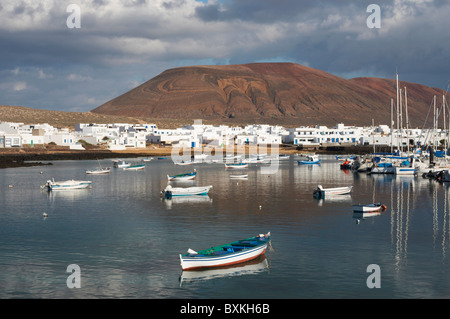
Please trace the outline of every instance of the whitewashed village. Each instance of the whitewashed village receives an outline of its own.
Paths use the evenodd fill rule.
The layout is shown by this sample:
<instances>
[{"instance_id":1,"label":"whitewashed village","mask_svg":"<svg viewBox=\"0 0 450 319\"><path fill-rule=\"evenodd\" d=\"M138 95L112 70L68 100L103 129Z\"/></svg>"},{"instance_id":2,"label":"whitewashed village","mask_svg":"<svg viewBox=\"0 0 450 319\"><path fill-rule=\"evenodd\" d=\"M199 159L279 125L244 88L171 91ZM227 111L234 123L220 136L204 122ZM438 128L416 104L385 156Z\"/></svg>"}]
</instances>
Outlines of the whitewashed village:
<instances>
[{"instance_id":1,"label":"whitewashed village","mask_svg":"<svg viewBox=\"0 0 450 319\"><path fill-rule=\"evenodd\" d=\"M448 137L445 129L438 128L418 129L395 129L385 125L363 127L347 126L342 123L330 128L326 126L302 126L295 128L258 124L244 126L210 125L203 124L199 121L195 121L193 125L189 125L174 129L166 129L158 128L156 124L138 124L116 123L106 124L84 123L76 124L74 131L67 128L56 128L46 123L42 124L30 124L7 122L0 122L0 148L11 148L32 147L50 143L76 150L84 150L82 144L102 145L111 150L122 150L134 148L144 148L153 145L162 145L176 147L198 147L202 145L220 146L225 147L229 145L270 145L291 144L302 147L343 145L352 146L390 146L394 149L410 146L414 147L431 145L442 146Z\"/></svg>"}]
</instances>

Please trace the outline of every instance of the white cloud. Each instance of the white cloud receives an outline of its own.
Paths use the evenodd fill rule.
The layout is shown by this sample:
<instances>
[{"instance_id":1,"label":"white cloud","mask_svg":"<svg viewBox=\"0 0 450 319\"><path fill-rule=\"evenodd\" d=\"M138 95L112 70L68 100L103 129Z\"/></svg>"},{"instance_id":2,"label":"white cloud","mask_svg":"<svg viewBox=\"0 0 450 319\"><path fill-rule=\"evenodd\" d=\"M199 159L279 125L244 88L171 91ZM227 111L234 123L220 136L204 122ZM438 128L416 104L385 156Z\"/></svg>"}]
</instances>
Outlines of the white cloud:
<instances>
[{"instance_id":1,"label":"white cloud","mask_svg":"<svg viewBox=\"0 0 450 319\"><path fill-rule=\"evenodd\" d=\"M26 89L27 87L27 83L23 81L20 81L13 84L13 90L18 92Z\"/></svg>"},{"instance_id":2,"label":"white cloud","mask_svg":"<svg viewBox=\"0 0 450 319\"><path fill-rule=\"evenodd\" d=\"M78 74L72 73L73 74L69 74L66 79L70 81L90 81L93 79L89 76L83 76Z\"/></svg>"}]
</instances>

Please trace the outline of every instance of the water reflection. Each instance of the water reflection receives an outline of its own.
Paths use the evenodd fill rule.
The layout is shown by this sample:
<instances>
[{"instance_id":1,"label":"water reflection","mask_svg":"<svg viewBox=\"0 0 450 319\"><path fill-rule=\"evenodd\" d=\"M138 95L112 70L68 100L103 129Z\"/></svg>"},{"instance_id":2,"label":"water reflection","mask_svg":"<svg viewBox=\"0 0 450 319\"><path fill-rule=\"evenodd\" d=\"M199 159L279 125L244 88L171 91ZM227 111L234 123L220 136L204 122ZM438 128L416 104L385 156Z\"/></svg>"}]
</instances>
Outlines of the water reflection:
<instances>
[{"instance_id":1,"label":"water reflection","mask_svg":"<svg viewBox=\"0 0 450 319\"><path fill-rule=\"evenodd\" d=\"M265 255L262 255L257 258L251 261L237 265L204 270L183 271L179 279L181 288L183 283L191 282L196 281L202 281L220 278L236 276L261 274L260 273L269 270L269 264Z\"/></svg>"},{"instance_id":2,"label":"water reflection","mask_svg":"<svg viewBox=\"0 0 450 319\"><path fill-rule=\"evenodd\" d=\"M190 196L175 196L170 199L163 198L164 204L165 204L167 209L171 209L173 204L182 206L186 204L190 205L193 204L212 204L213 200L207 195L194 195Z\"/></svg>"}]
</instances>

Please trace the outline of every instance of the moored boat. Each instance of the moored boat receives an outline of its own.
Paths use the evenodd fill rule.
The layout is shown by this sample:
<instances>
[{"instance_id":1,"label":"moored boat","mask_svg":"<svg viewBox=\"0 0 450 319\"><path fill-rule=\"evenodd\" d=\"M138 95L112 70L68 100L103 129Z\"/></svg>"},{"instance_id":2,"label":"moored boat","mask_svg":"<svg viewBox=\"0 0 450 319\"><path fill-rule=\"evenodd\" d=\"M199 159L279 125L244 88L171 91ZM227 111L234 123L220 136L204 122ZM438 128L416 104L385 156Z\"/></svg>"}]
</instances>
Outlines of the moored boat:
<instances>
[{"instance_id":1,"label":"moored boat","mask_svg":"<svg viewBox=\"0 0 450 319\"><path fill-rule=\"evenodd\" d=\"M136 165L131 165L127 167L123 167L123 170L144 170L145 168L145 164L140 164Z\"/></svg>"},{"instance_id":2,"label":"moored boat","mask_svg":"<svg viewBox=\"0 0 450 319\"><path fill-rule=\"evenodd\" d=\"M266 249L271 241L271 237L270 232L266 234L260 234L253 237L206 249L197 252L189 248L187 254L180 254L180 259L182 270L191 270L204 268L221 267L241 263L252 260L265 253Z\"/></svg>"},{"instance_id":3,"label":"moored boat","mask_svg":"<svg viewBox=\"0 0 450 319\"><path fill-rule=\"evenodd\" d=\"M248 178L248 174L242 174L240 175L231 175L228 177L233 178L238 178L236 179L243 178Z\"/></svg>"},{"instance_id":4,"label":"moored boat","mask_svg":"<svg viewBox=\"0 0 450 319\"><path fill-rule=\"evenodd\" d=\"M230 164L225 164L225 168L228 169L243 169L248 168L248 163L232 163Z\"/></svg>"},{"instance_id":5,"label":"moored boat","mask_svg":"<svg viewBox=\"0 0 450 319\"><path fill-rule=\"evenodd\" d=\"M327 195L342 195L349 194L351 191L353 186L349 186L332 188L323 188L322 185L318 185L318 188L314 190L313 195L316 197L324 197Z\"/></svg>"},{"instance_id":6,"label":"moored boat","mask_svg":"<svg viewBox=\"0 0 450 319\"><path fill-rule=\"evenodd\" d=\"M73 180L61 181L56 181L53 179L51 180L47 180L46 184L45 184L41 186L42 189L46 188L48 191L63 190L83 189L91 187L92 181Z\"/></svg>"},{"instance_id":7,"label":"moored boat","mask_svg":"<svg viewBox=\"0 0 450 319\"><path fill-rule=\"evenodd\" d=\"M386 210L386 205L385 205L380 202L376 203L375 203L363 205L353 205L353 211L355 212L359 212L363 213L368 212L377 212Z\"/></svg>"},{"instance_id":8,"label":"moored boat","mask_svg":"<svg viewBox=\"0 0 450 319\"><path fill-rule=\"evenodd\" d=\"M308 156L306 160L300 160L299 159L298 164L319 164L321 162L321 158L320 160L317 155L311 155L313 156Z\"/></svg>"},{"instance_id":9,"label":"moored boat","mask_svg":"<svg viewBox=\"0 0 450 319\"><path fill-rule=\"evenodd\" d=\"M183 187L173 187L169 184L165 189L161 191L161 195L165 198L172 198L172 196L181 196L200 195L207 195L207 194L212 187L212 185L205 186Z\"/></svg>"},{"instance_id":10,"label":"moored boat","mask_svg":"<svg viewBox=\"0 0 450 319\"><path fill-rule=\"evenodd\" d=\"M110 173L110 168L108 167L106 168L100 168L88 170L86 170L86 174L106 174Z\"/></svg>"},{"instance_id":11,"label":"moored boat","mask_svg":"<svg viewBox=\"0 0 450 319\"><path fill-rule=\"evenodd\" d=\"M196 177L196 171L188 173L173 175L171 176L167 175L169 181L177 181L194 180Z\"/></svg>"},{"instance_id":12,"label":"moored boat","mask_svg":"<svg viewBox=\"0 0 450 319\"><path fill-rule=\"evenodd\" d=\"M122 168L131 166L131 164L124 161L117 161L119 162L114 162L114 167L117 168Z\"/></svg>"}]
</instances>

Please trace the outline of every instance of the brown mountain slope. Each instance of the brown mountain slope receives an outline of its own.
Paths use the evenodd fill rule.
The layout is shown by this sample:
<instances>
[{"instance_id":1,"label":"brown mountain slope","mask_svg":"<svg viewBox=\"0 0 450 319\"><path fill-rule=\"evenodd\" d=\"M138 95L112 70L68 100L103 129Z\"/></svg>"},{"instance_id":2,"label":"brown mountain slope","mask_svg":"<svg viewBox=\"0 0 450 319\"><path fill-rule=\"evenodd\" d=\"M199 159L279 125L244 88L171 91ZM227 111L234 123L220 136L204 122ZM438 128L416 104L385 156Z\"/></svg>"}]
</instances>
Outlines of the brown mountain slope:
<instances>
[{"instance_id":1,"label":"brown mountain slope","mask_svg":"<svg viewBox=\"0 0 450 319\"><path fill-rule=\"evenodd\" d=\"M390 124L390 100L397 97L395 80L372 78L358 78L347 80L319 70L292 63L256 63L242 65L181 67L167 70L152 79L93 110L93 113L150 118L194 119L198 118L226 123L265 123L291 126L320 124L331 126L343 121L346 125L371 125L373 118L376 124ZM400 82L400 87L406 86L408 91L408 109L411 125L422 126L434 95L441 96L442 90L411 83Z\"/></svg>"}]
</instances>

